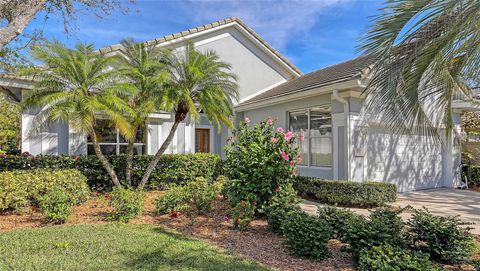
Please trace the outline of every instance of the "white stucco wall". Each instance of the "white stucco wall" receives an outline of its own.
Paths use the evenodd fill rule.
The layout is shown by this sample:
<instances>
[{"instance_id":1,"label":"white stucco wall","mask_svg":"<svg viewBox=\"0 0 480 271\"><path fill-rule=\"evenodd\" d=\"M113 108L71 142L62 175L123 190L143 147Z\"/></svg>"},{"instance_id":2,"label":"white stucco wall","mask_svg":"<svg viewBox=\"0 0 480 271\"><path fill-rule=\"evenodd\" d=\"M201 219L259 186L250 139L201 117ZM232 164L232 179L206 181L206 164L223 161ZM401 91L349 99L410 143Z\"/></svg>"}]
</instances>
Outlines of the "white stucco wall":
<instances>
[{"instance_id":1,"label":"white stucco wall","mask_svg":"<svg viewBox=\"0 0 480 271\"><path fill-rule=\"evenodd\" d=\"M331 94L324 94L254 109L242 111L242 117L249 117L255 123L263 120L269 116L277 118L279 126L285 127L287 123L288 112L299 109L331 103L332 107L333 153L333 165L331 169L311 167L300 167L300 175L320 177L326 179L338 178L343 180L347 176L353 181L376 181L394 183L398 186L398 191L402 192L440 187L454 187L458 181L455 175L460 162L459 147L452 138L450 147L445 138L436 141L432 138L419 137L407 134L399 134L383 127L379 124L371 122L360 114L363 108L363 99L353 97L345 97L348 102L349 125L347 130L343 104L331 99ZM354 130L356 126L367 126L366 146L364 156L354 152ZM454 119L459 125L459 115L455 113ZM347 138L341 137L347 133Z\"/></svg>"},{"instance_id":2,"label":"white stucco wall","mask_svg":"<svg viewBox=\"0 0 480 271\"><path fill-rule=\"evenodd\" d=\"M291 79L295 75L275 58L263 51L261 46L253 41L235 26L229 26L217 29L212 29L201 35L196 35L190 39L200 51L212 50L216 52L222 61L229 63L232 67L232 72L238 76L240 100L250 97L263 90ZM31 120L35 114L30 112L22 117L24 129L22 144L23 151L28 151L34 154L87 154L86 137L82 135L77 135L66 125L58 125L39 135L34 136L28 135L26 131L31 124ZM167 148L167 153L193 153L195 149L195 127L210 128L212 132L211 137L211 151L220 154L224 154L224 147L228 134L228 130L225 126L221 132L203 116L199 123L188 122L180 124L171 145ZM146 150L148 154L154 154L163 142L173 123L171 119L151 119L147 126L147 145ZM179 52L185 44L185 39L178 42L168 42L160 45L174 48Z\"/></svg>"},{"instance_id":3,"label":"white stucco wall","mask_svg":"<svg viewBox=\"0 0 480 271\"><path fill-rule=\"evenodd\" d=\"M286 128L288 124L288 112L297 110L309 108L317 106L330 106L332 102L331 99L331 94L324 94L307 98L295 100L264 107L262 108L247 110L242 112L242 117L244 118L248 117L251 121L252 125L256 123L264 120L270 116L276 119L276 126ZM299 166L299 174L306 176L310 176L328 179L333 179L333 167ZM335 136L335 133L332 138ZM322 146L319 146L320 149Z\"/></svg>"}]
</instances>

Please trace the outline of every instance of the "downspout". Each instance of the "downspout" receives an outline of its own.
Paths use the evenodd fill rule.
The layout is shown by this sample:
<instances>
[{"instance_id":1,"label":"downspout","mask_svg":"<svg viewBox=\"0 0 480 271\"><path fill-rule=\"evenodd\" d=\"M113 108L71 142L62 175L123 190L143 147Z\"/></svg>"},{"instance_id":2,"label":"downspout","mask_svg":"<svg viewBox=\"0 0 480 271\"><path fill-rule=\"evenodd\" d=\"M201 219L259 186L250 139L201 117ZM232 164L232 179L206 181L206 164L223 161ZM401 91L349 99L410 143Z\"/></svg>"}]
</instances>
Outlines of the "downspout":
<instances>
[{"instance_id":1,"label":"downspout","mask_svg":"<svg viewBox=\"0 0 480 271\"><path fill-rule=\"evenodd\" d=\"M350 139L349 135L350 131L349 108L349 102L344 98L339 96L338 94L338 90L333 90L332 93L332 100L336 100L344 105L345 129L345 137L346 149L345 147L346 153L346 157L345 157L347 161L346 165L346 179L348 180L352 179L350 177ZM334 163L335 163L339 161L334 161ZM338 169L338 164L337 167Z\"/></svg>"}]
</instances>

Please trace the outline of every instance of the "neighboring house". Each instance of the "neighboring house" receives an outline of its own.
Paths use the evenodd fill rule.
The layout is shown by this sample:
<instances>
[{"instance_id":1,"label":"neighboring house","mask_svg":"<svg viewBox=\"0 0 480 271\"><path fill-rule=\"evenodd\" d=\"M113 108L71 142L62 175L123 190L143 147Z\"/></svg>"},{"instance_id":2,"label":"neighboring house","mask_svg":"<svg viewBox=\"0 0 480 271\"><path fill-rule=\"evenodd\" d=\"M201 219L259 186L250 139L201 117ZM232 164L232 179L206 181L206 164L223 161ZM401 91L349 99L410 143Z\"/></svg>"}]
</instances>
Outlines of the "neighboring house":
<instances>
[{"instance_id":1,"label":"neighboring house","mask_svg":"<svg viewBox=\"0 0 480 271\"><path fill-rule=\"evenodd\" d=\"M277 119L277 125L306 135L306 140L300 143L303 160L299 174L330 179L348 179L356 181L382 181L397 184L399 192L440 187L453 187L457 186L460 161L459 138L444 139L443 144L420 139L414 136L393 134L381 124L361 117L364 100L361 94L368 79L368 68L373 59L362 57L332 66L304 75L293 65L237 18L230 18L147 42L152 45L177 48L185 45L186 40L193 41L199 50L212 49L226 62L231 63L234 73L238 74L241 99L235 108L238 120L248 117L255 123L271 116ZM92 153L88 138L69 131L68 124L56 124L37 136L28 136L28 128L35 112L25 112L22 116L22 150L35 154L67 154L71 155ZM224 128L221 132L203 117L199 124L188 121L181 124L168 151L172 153L213 152L223 155L227 137L231 133ZM138 138L137 153L152 154L156 152L172 125L172 115L168 113L158 113L151 116L147 131ZM0 80L0 87L14 99L21 100L21 95L31 89L31 82L5 74ZM120 153L125 150L126 144L115 130L104 126L102 146L105 153ZM460 113L473 106L463 101L456 101L453 106L456 129L460 129ZM100 50L108 53L118 51L118 44Z\"/></svg>"}]
</instances>

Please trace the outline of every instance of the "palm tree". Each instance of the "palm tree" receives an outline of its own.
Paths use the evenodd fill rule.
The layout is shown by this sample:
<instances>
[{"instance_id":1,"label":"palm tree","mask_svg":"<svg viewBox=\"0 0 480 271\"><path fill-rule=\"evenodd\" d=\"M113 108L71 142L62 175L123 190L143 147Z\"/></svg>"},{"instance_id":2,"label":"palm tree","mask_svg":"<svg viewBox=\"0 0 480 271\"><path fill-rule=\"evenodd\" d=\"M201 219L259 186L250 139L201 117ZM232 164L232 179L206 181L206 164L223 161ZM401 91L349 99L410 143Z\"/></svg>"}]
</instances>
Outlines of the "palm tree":
<instances>
[{"instance_id":1,"label":"palm tree","mask_svg":"<svg viewBox=\"0 0 480 271\"><path fill-rule=\"evenodd\" d=\"M179 123L183 121L189 116L193 120L199 120L200 116L200 111L204 113L210 121L216 123L218 127L222 128L222 123L233 128L232 119L234 114L233 107L234 102L238 100L238 86L236 82L237 78L234 74L230 72L231 68L229 64L220 61L218 55L212 51L200 52L195 49L192 43L188 43L185 47L183 51L175 53L169 52L164 53L161 60L166 66L169 75L169 79L165 84L162 93L162 102L159 107L165 110L174 112L174 123L167 137L151 161L137 189L143 189L151 174L155 168L162 155L171 142Z\"/></svg>"},{"instance_id":2,"label":"palm tree","mask_svg":"<svg viewBox=\"0 0 480 271\"><path fill-rule=\"evenodd\" d=\"M388 0L359 46L360 50L376 60L372 66L370 81L366 89L366 109L372 116L381 116L382 123L398 132L411 132L422 135L438 136L438 127L446 127L447 135L451 133L453 126L451 102L458 97L474 102L471 87L480 86L480 1L476 0Z\"/></svg>"},{"instance_id":3,"label":"palm tree","mask_svg":"<svg viewBox=\"0 0 480 271\"><path fill-rule=\"evenodd\" d=\"M119 87L116 73L108 68L112 58L95 52L93 45L77 44L75 49L70 49L58 42L53 42L41 46L37 46L32 49L32 57L37 61L42 62L42 66L23 72L33 76L35 80L34 90L26 96L22 104L23 109L41 108L41 111L33 118L33 125L29 133L37 133L44 127L57 121L66 122L77 132L89 135L92 141L95 153L116 187L121 185L112 166L103 154L98 143L98 135L95 130L96 121L100 118L109 120L113 125L129 138L133 137L127 117L130 112L128 105L122 98L131 94L128 88Z\"/></svg>"},{"instance_id":4,"label":"palm tree","mask_svg":"<svg viewBox=\"0 0 480 271\"><path fill-rule=\"evenodd\" d=\"M116 70L123 79L135 89L135 94L127 97L128 104L132 110L129 120L132 129L131 133L136 136L139 131L145 131L147 121L150 114L156 111L162 91L161 90L162 84L166 79L168 75L165 70L164 66L159 60L161 51L156 47L152 46L148 46L144 43L137 43L130 39L122 40L121 53L117 55L117 65ZM133 163L135 136L128 143L127 150L126 179L127 183L131 184L132 169Z\"/></svg>"}]
</instances>

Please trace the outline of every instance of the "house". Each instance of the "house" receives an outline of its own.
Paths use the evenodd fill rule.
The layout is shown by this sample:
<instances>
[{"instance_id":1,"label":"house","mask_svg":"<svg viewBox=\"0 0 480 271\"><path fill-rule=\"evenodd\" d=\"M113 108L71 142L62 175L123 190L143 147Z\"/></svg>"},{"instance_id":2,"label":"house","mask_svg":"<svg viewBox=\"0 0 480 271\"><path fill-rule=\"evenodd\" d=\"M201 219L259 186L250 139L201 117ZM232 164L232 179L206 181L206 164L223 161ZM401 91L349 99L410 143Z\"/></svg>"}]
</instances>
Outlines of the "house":
<instances>
[{"instance_id":1,"label":"house","mask_svg":"<svg viewBox=\"0 0 480 271\"><path fill-rule=\"evenodd\" d=\"M368 68L372 61L370 57L361 57L322 69L305 75L240 20L236 18L230 18L149 41L149 45L176 48L184 47L187 41L192 41L198 50L213 49L222 60L231 64L234 72L238 77L240 100L235 108L238 120L248 117L255 123L271 116L277 119L277 125L298 132L304 132L307 139L300 144L303 161L299 171L301 175L313 176L329 179L347 179L361 182L366 180L396 183L400 192L439 187L455 187L459 180L460 152L458 138L447 138L444 144L420 140L416 137L391 133L379 123L368 122L361 117L364 100L362 92L368 79ZM67 123L58 123L33 136L28 133L32 118L39 111L22 113L22 150L35 154L94 154L87 136L75 134L69 127ZM181 124L167 152L172 153L213 152L223 155L227 138L230 132L226 129L220 130L203 118L198 124L188 120ZM173 122L171 113L159 112L150 116L147 130L139 134L135 147L137 154L154 154L165 138ZM9 75L1 75L0 88L13 99L20 101L23 94L32 89L32 81ZM115 129L105 126L102 133L102 148L105 154L117 154L125 151L126 143ZM454 118L458 130L460 123L460 113L472 106L462 101L456 101ZM105 53L116 53L120 45L113 45L99 50Z\"/></svg>"}]
</instances>

